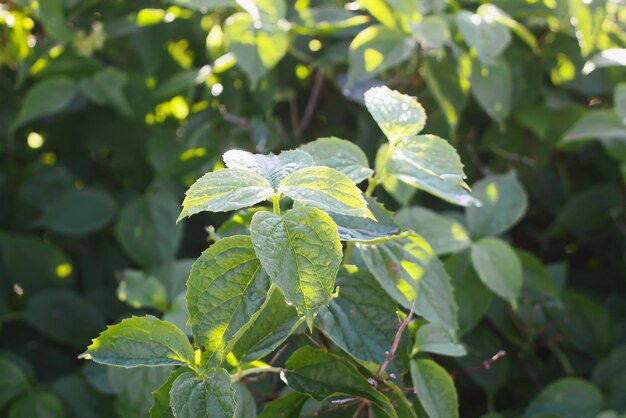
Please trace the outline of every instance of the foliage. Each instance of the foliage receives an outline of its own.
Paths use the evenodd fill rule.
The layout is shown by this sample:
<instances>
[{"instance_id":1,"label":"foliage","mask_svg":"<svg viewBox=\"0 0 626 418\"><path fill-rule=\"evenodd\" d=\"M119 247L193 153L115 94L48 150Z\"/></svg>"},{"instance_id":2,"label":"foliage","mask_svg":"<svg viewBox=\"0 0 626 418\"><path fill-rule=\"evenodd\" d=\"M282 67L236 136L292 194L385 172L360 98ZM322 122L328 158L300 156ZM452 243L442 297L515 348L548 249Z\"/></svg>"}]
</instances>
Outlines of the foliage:
<instances>
[{"instance_id":1,"label":"foliage","mask_svg":"<svg viewBox=\"0 0 626 418\"><path fill-rule=\"evenodd\" d=\"M0 414L13 418L32 417L352 416L358 410L363 416L564 417L618 417L623 414L626 272L624 183L626 178L626 16L620 1L494 1L490 3L410 0L295 0L163 0L159 1L15 0L0 4ZM95 360L87 363L76 358L99 332L83 357Z\"/></svg>"}]
</instances>

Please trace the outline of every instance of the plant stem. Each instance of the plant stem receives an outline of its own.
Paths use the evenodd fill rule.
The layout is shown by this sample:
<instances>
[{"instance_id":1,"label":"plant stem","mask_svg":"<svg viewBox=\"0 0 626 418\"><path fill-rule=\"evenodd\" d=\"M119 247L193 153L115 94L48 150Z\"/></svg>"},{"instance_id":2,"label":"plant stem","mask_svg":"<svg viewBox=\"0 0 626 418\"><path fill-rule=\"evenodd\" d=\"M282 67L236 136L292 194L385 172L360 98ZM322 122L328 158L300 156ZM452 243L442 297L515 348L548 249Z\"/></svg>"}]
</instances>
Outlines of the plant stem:
<instances>
[{"instance_id":1,"label":"plant stem","mask_svg":"<svg viewBox=\"0 0 626 418\"><path fill-rule=\"evenodd\" d=\"M347 242L346 245L344 253L343 262L343 264L349 264L350 262L352 250L354 246L354 243L352 242Z\"/></svg>"},{"instance_id":2,"label":"plant stem","mask_svg":"<svg viewBox=\"0 0 626 418\"><path fill-rule=\"evenodd\" d=\"M244 377L252 374L263 373L279 373L285 370L279 367L263 366L264 367L259 367L246 369L231 375L231 384L240 380Z\"/></svg>"},{"instance_id":3,"label":"plant stem","mask_svg":"<svg viewBox=\"0 0 626 418\"><path fill-rule=\"evenodd\" d=\"M365 192L365 196L370 197L373 193L376 187L383 182L383 180L386 175L386 168L387 164L391 157L392 157L396 142L391 142L387 145L387 149L383 158L383 161L376 165L380 167L380 170L376 171L374 177L369 179L368 183L368 187Z\"/></svg>"},{"instance_id":4,"label":"plant stem","mask_svg":"<svg viewBox=\"0 0 626 418\"><path fill-rule=\"evenodd\" d=\"M280 195L274 195L276 196L272 196L273 207L273 211L276 215L280 216L281 215L280 202Z\"/></svg>"}]
</instances>

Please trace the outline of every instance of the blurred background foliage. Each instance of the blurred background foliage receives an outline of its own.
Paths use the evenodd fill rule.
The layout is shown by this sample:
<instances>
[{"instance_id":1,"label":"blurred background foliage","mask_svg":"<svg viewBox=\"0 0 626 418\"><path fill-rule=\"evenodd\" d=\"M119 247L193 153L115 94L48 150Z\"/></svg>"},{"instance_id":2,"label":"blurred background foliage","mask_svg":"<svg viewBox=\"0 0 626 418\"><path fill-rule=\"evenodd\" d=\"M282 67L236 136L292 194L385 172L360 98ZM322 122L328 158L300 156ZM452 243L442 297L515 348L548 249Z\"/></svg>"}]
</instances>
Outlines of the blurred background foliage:
<instances>
[{"instance_id":1,"label":"blurred background foliage","mask_svg":"<svg viewBox=\"0 0 626 418\"><path fill-rule=\"evenodd\" d=\"M449 0L282 1L278 0L5 0L0 7L0 415L12 417L145 417L152 403L151 392L168 376L168 370L106 368L77 361L77 354L108 324L139 312L155 313L183 327L187 318L183 288L191 263L217 234L230 234L250 216L203 214L175 225L183 192L198 176L221 165L222 152L234 148L264 153L295 147L318 137L339 136L361 145L370 159L384 138L363 107L363 91L380 83L418 97L429 115L426 131L449 139L462 156L471 184L492 175L478 190L511 203L510 219L497 220L495 230L466 214L473 239L501 235L515 247L524 270L524 293L516 311L481 286L464 246L440 249L447 268L454 280L466 358L440 360L448 370L472 369L503 349L508 354L487 369L454 378L460 396L461 416L592 417L616 417L626 411L626 222L624 202L626 161L626 5L622 0L494 0L491 4ZM385 184L384 203L392 209L418 205L465 223L458 208L399 184ZM399 218L435 243L438 233L432 213L410 209ZM259 411L265 399L263 385L252 389ZM254 398L240 395L249 408L240 416L254 416Z\"/></svg>"}]
</instances>

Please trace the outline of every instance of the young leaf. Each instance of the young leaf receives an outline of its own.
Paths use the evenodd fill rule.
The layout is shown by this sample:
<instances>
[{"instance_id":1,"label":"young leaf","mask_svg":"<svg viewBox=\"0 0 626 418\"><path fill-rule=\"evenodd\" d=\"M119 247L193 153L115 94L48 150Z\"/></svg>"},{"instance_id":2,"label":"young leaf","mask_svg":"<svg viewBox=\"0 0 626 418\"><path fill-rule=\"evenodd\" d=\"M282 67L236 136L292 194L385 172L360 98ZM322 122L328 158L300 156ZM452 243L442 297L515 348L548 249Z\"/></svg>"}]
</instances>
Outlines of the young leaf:
<instances>
[{"instance_id":1,"label":"young leaf","mask_svg":"<svg viewBox=\"0 0 626 418\"><path fill-rule=\"evenodd\" d=\"M292 150L284 151L277 155L272 154L266 155L254 154L244 151L236 150L232 150L226 152L223 156L224 164L231 169L244 169L253 171L265 177L272 185L272 187L277 188L282 180L289 174L302 168L309 167L314 165L314 161L311 155L304 151L298 150Z\"/></svg>"},{"instance_id":2,"label":"young leaf","mask_svg":"<svg viewBox=\"0 0 626 418\"><path fill-rule=\"evenodd\" d=\"M284 178L280 184L279 191L296 201L308 204L323 210L351 216L374 218L361 192L350 178L335 169L327 167L307 167L294 172Z\"/></svg>"},{"instance_id":3,"label":"young leaf","mask_svg":"<svg viewBox=\"0 0 626 418\"><path fill-rule=\"evenodd\" d=\"M268 277L261 267L261 263L255 253L251 238L247 236L233 236L218 241L203 253L193 265L187 284L187 303L190 316L189 324L191 325L196 344L203 348L203 356L220 360L229 351L236 340L247 328L258 313L265 301L270 284Z\"/></svg>"},{"instance_id":4,"label":"young leaf","mask_svg":"<svg viewBox=\"0 0 626 418\"><path fill-rule=\"evenodd\" d=\"M236 404L234 397L234 390L230 383L230 375L223 369L211 369L201 378L197 378L196 374L192 372L183 373L174 381L170 394L170 404L176 418L231 418L235 416Z\"/></svg>"},{"instance_id":5,"label":"young leaf","mask_svg":"<svg viewBox=\"0 0 626 418\"><path fill-rule=\"evenodd\" d=\"M281 217L269 212L259 212L254 215L250 230L255 250L263 266L273 281L283 292L288 303L295 305L306 317L310 328L312 327L313 317L322 306L328 305L334 288L335 277L342 259L342 250L336 226L327 214L316 208L303 207L288 211Z\"/></svg>"},{"instance_id":6,"label":"young leaf","mask_svg":"<svg viewBox=\"0 0 626 418\"><path fill-rule=\"evenodd\" d=\"M270 182L263 176L250 170L244 169L230 169L230 168L207 173L195 182L186 193L183 203L183 209L177 221L202 211L225 212L250 206L268 199L274 191Z\"/></svg>"},{"instance_id":7,"label":"young leaf","mask_svg":"<svg viewBox=\"0 0 626 418\"><path fill-rule=\"evenodd\" d=\"M348 82L348 86L352 86L358 83L372 78L377 74L407 59L415 52L416 46L416 42L410 37L398 30L391 29L382 25L371 25L359 33L350 44L348 57L349 63Z\"/></svg>"},{"instance_id":8,"label":"young leaf","mask_svg":"<svg viewBox=\"0 0 626 418\"><path fill-rule=\"evenodd\" d=\"M473 185L473 191L472 195L483 204L479 207L467 207L466 212L467 224L471 234L475 238L498 235L508 230L520 220L526 211L528 204L528 199L526 193L518 179L515 170L503 175L492 175L481 180Z\"/></svg>"},{"instance_id":9,"label":"young leaf","mask_svg":"<svg viewBox=\"0 0 626 418\"><path fill-rule=\"evenodd\" d=\"M331 353L310 347L304 347L293 353L286 363L286 370L284 375L288 385L297 392L306 393L315 399L321 401L333 395L343 395L360 397L369 400L380 408L387 417L397 417L395 410L388 399L370 385L366 377L361 374L356 367L347 360Z\"/></svg>"},{"instance_id":10,"label":"young leaf","mask_svg":"<svg viewBox=\"0 0 626 418\"><path fill-rule=\"evenodd\" d=\"M517 306L517 300L523 283L522 267L520 262L512 248L502 240L494 238L484 238L472 245L471 254L472 263L483 283L495 293L508 301L515 309Z\"/></svg>"},{"instance_id":11,"label":"young leaf","mask_svg":"<svg viewBox=\"0 0 626 418\"><path fill-rule=\"evenodd\" d=\"M412 234L407 237L402 237L375 245L357 244L364 261L371 272L385 291L395 300L407 309L411 308L415 299L414 311L432 322L441 324L453 333L457 327L456 314L457 310L449 277L431 248L422 237Z\"/></svg>"},{"instance_id":12,"label":"young leaf","mask_svg":"<svg viewBox=\"0 0 626 418\"><path fill-rule=\"evenodd\" d=\"M478 201L470 195L469 188L463 180L465 176L462 163L455 149L445 140L433 135L421 135L402 139L394 149L392 158L387 161L387 174L392 176L414 187L424 190L449 202L463 206L479 205Z\"/></svg>"},{"instance_id":13,"label":"young leaf","mask_svg":"<svg viewBox=\"0 0 626 418\"><path fill-rule=\"evenodd\" d=\"M482 61L489 62L501 55L510 42L511 37L509 28L491 18L472 13L465 10L461 10L456 15L456 21L459 29L466 43L477 52Z\"/></svg>"},{"instance_id":14,"label":"young leaf","mask_svg":"<svg viewBox=\"0 0 626 418\"><path fill-rule=\"evenodd\" d=\"M350 274L346 271L340 271L335 284L340 288L340 297L331 300L330 305L321 309L317 319L319 328L336 344L343 350L358 359L379 364L383 363L391 347L398 329L397 314L397 307L371 275L365 271ZM408 338L403 336L396 354L390 371L398 373L406 370L408 353Z\"/></svg>"},{"instance_id":15,"label":"young leaf","mask_svg":"<svg viewBox=\"0 0 626 418\"><path fill-rule=\"evenodd\" d=\"M319 138L300 147L304 151L312 156L317 166L323 166L333 168L344 174L357 184L369 177L374 173L369 167L369 163L366 155L358 146L346 140L335 137L329 137L327 138Z\"/></svg>"},{"instance_id":16,"label":"young leaf","mask_svg":"<svg viewBox=\"0 0 626 418\"><path fill-rule=\"evenodd\" d=\"M194 366L194 351L186 335L171 323L160 320L152 316L148 315L143 317L133 317L125 319L118 324L108 327L106 331L102 332L79 358L89 359L102 364L125 367L152 366L185 365Z\"/></svg>"},{"instance_id":17,"label":"young leaf","mask_svg":"<svg viewBox=\"0 0 626 418\"><path fill-rule=\"evenodd\" d=\"M465 348L460 344L456 342L453 334L439 324L431 323L426 323L418 328L415 338L413 349L411 355L414 355L421 352L426 352L448 356L459 357L466 354Z\"/></svg>"},{"instance_id":18,"label":"young leaf","mask_svg":"<svg viewBox=\"0 0 626 418\"><path fill-rule=\"evenodd\" d=\"M445 369L432 360L423 358L411 361L411 375L415 390L419 400L430 418L458 418L458 399L455 386L452 378Z\"/></svg>"},{"instance_id":19,"label":"young leaf","mask_svg":"<svg viewBox=\"0 0 626 418\"><path fill-rule=\"evenodd\" d=\"M455 220L421 207L402 208L396 215L396 220L403 228L413 230L423 237L432 247L436 255L458 252L470 246L471 242L469 235L463 225Z\"/></svg>"},{"instance_id":20,"label":"young leaf","mask_svg":"<svg viewBox=\"0 0 626 418\"><path fill-rule=\"evenodd\" d=\"M421 132L425 125L426 121L426 114L422 106L416 98L400 93L385 86L370 88L364 95L366 107L389 141L394 144L402 139L413 136Z\"/></svg>"}]
</instances>

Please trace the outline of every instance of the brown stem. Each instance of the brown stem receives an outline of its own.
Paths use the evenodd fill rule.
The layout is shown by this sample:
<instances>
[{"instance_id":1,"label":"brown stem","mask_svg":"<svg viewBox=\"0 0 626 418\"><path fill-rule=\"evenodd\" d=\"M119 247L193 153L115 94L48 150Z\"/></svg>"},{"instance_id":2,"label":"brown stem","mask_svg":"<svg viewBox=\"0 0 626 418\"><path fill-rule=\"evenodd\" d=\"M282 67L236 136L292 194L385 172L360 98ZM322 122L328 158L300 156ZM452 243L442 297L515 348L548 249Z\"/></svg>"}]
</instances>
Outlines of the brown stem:
<instances>
[{"instance_id":1,"label":"brown stem","mask_svg":"<svg viewBox=\"0 0 626 418\"><path fill-rule=\"evenodd\" d=\"M321 92L321 88L323 83L324 77L324 72L322 69L318 69L315 76L313 83L312 89L302 118L295 131L296 136L296 140L298 143L301 139L302 135L307 128L310 123Z\"/></svg>"},{"instance_id":2,"label":"brown stem","mask_svg":"<svg viewBox=\"0 0 626 418\"><path fill-rule=\"evenodd\" d=\"M449 373L453 377L457 377L461 376L468 375L481 371L490 369L494 363L498 360L502 358L507 354L505 350L501 350L489 359L484 361L481 365L471 368L454 371Z\"/></svg>"},{"instance_id":3,"label":"brown stem","mask_svg":"<svg viewBox=\"0 0 626 418\"><path fill-rule=\"evenodd\" d=\"M394 339L391 349L388 353L384 361L380 367L375 377L378 382L385 370L391 362L397 350L403 333L406 328L409 324L411 320L416 300L414 300L412 304L411 308L406 318L401 322L397 332Z\"/></svg>"}]
</instances>

